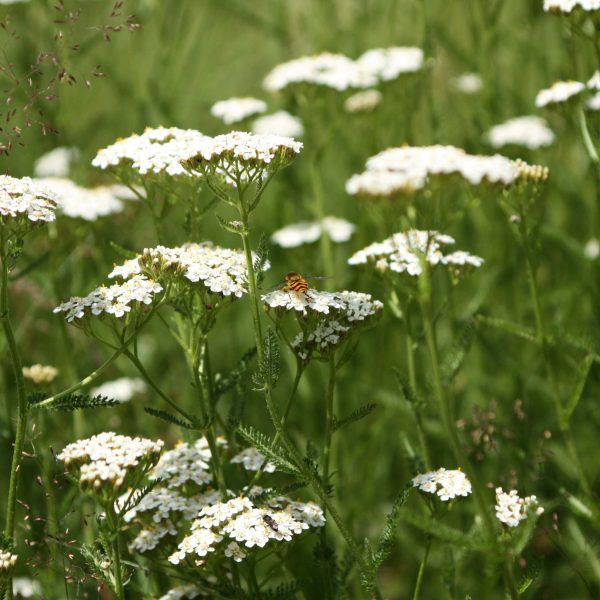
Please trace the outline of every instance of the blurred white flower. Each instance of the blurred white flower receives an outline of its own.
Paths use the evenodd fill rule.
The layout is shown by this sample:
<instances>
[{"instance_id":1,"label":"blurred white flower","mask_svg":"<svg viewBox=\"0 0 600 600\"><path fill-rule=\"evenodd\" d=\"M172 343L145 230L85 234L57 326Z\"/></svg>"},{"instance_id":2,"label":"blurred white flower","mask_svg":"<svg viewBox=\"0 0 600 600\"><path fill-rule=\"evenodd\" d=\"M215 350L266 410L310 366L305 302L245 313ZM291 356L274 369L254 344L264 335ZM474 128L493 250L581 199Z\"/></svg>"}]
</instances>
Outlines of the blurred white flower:
<instances>
[{"instance_id":1,"label":"blurred white flower","mask_svg":"<svg viewBox=\"0 0 600 600\"><path fill-rule=\"evenodd\" d=\"M354 175L347 181L345 186L346 192L350 195L371 198L380 198L393 197L399 195L410 195L424 187L427 181L425 172L418 173L414 172L372 171L367 170L362 173Z\"/></svg>"},{"instance_id":2,"label":"blurred white flower","mask_svg":"<svg viewBox=\"0 0 600 600\"><path fill-rule=\"evenodd\" d=\"M34 384L38 385L51 383L57 376L59 372L57 368L47 365L35 364L31 366L22 368L23 376L27 379L31 380Z\"/></svg>"},{"instance_id":3,"label":"blurred white flower","mask_svg":"<svg viewBox=\"0 0 600 600\"><path fill-rule=\"evenodd\" d=\"M271 473L276 470L276 466L270 462L265 462L266 458L258 449L250 447L245 449L232 458L230 462L233 464L241 464L248 471L258 471L262 468L263 472Z\"/></svg>"},{"instance_id":4,"label":"blurred white flower","mask_svg":"<svg viewBox=\"0 0 600 600\"><path fill-rule=\"evenodd\" d=\"M358 68L372 74L381 81L391 81L406 73L410 73L418 71L423 67L424 61L424 54L422 49L415 47L391 47L387 48L378 48L369 50L364 53L357 59Z\"/></svg>"},{"instance_id":5,"label":"blurred white flower","mask_svg":"<svg viewBox=\"0 0 600 600\"><path fill-rule=\"evenodd\" d=\"M289 225L279 230L272 234L271 239L274 243L282 247L287 248L297 247L304 244L312 243L319 239L324 232L334 242L339 243L348 241L357 227L346 220L335 217L329 216L320 221L306 222L301 222Z\"/></svg>"},{"instance_id":6,"label":"blurred white flower","mask_svg":"<svg viewBox=\"0 0 600 600\"><path fill-rule=\"evenodd\" d=\"M137 378L122 377L115 380L106 382L90 390L90 396L101 396L116 400L121 403L130 401L134 396L145 393L147 386L144 380Z\"/></svg>"},{"instance_id":7,"label":"blurred white flower","mask_svg":"<svg viewBox=\"0 0 600 600\"><path fill-rule=\"evenodd\" d=\"M382 102L383 96L379 90L375 89L369 89L367 90L358 92L347 98L344 103L344 110L349 113L371 112Z\"/></svg>"},{"instance_id":8,"label":"blurred white flower","mask_svg":"<svg viewBox=\"0 0 600 600\"><path fill-rule=\"evenodd\" d=\"M600 0L544 0L544 10L548 12L569 13L578 8L584 11L591 11L600 10Z\"/></svg>"},{"instance_id":9,"label":"blurred white flower","mask_svg":"<svg viewBox=\"0 0 600 600\"><path fill-rule=\"evenodd\" d=\"M7 574L11 572L14 568L18 559L18 556L9 551L0 549L0 577L3 577Z\"/></svg>"},{"instance_id":10,"label":"blurred white flower","mask_svg":"<svg viewBox=\"0 0 600 600\"><path fill-rule=\"evenodd\" d=\"M37 580L26 577L15 577L13 580L13 594L22 598L31 598L37 595L41 595L42 591L41 584Z\"/></svg>"},{"instance_id":11,"label":"blurred white flower","mask_svg":"<svg viewBox=\"0 0 600 600\"><path fill-rule=\"evenodd\" d=\"M60 212L69 218L81 218L87 221L94 221L101 217L121 212L124 208L123 202L116 197L114 186L101 186L93 188L86 188L79 186L69 179L56 177L48 177L37 180L55 195L58 202Z\"/></svg>"},{"instance_id":12,"label":"blurred white flower","mask_svg":"<svg viewBox=\"0 0 600 600\"><path fill-rule=\"evenodd\" d=\"M73 147L57 147L37 159L34 164L34 175L39 178L50 177L66 177L69 175L71 163L79 158L80 153L78 149Z\"/></svg>"},{"instance_id":13,"label":"blurred white flower","mask_svg":"<svg viewBox=\"0 0 600 600\"><path fill-rule=\"evenodd\" d=\"M257 114L264 113L267 109L267 104L262 100L251 97L236 97L216 102L211 108L211 114L222 121L227 125L237 123Z\"/></svg>"},{"instance_id":14,"label":"blurred white flower","mask_svg":"<svg viewBox=\"0 0 600 600\"><path fill-rule=\"evenodd\" d=\"M256 134L270 134L284 136L294 138L298 138L304 136L304 127L300 119L283 110L267 115L266 115L255 120L252 126L252 132Z\"/></svg>"},{"instance_id":15,"label":"blurred white flower","mask_svg":"<svg viewBox=\"0 0 600 600\"><path fill-rule=\"evenodd\" d=\"M600 256L600 241L595 238L591 238L586 244L584 248L584 256L589 260L594 260Z\"/></svg>"},{"instance_id":16,"label":"blurred white flower","mask_svg":"<svg viewBox=\"0 0 600 600\"><path fill-rule=\"evenodd\" d=\"M505 494L500 486L496 490L496 504L495 509L498 520L510 527L517 527L519 523L527 518L532 511L538 516L544 513L543 508L539 506L536 496L532 495L521 499L515 489Z\"/></svg>"},{"instance_id":17,"label":"blurred white flower","mask_svg":"<svg viewBox=\"0 0 600 600\"><path fill-rule=\"evenodd\" d=\"M437 495L442 501L447 501L452 500L458 496L467 497L472 491L472 487L470 482L461 470L447 470L441 467L441 469L423 474L420 474L413 478L413 486L424 492Z\"/></svg>"},{"instance_id":18,"label":"blurred white flower","mask_svg":"<svg viewBox=\"0 0 600 600\"><path fill-rule=\"evenodd\" d=\"M475 73L464 73L452 79L452 84L455 89L460 92L468 95L475 94L481 91L483 84L480 74Z\"/></svg>"},{"instance_id":19,"label":"blurred white flower","mask_svg":"<svg viewBox=\"0 0 600 600\"><path fill-rule=\"evenodd\" d=\"M594 94L586 101L586 106L589 110L596 111L600 111L600 92L598 92Z\"/></svg>"},{"instance_id":20,"label":"blurred white flower","mask_svg":"<svg viewBox=\"0 0 600 600\"><path fill-rule=\"evenodd\" d=\"M196 598L201 594L201 590L192 584L187 584L174 588L165 594L161 596L158 600L190 600Z\"/></svg>"},{"instance_id":21,"label":"blurred white flower","mask_svg":"<svg viewBox=\"0 0 600 600\"><path fill-rule=\"evenodd\" d=\"M555 141L555 136L553 132L547 125L546 121L539 117L531 115L511 119L499 125L492 127L487 134L487 139L494 148L500 148L506 145L514 145L523 146L532 150L551 145Z\"/></svg>"},{"instance_id":22,"label":"blurred white flower","mask_svg":"<svg viewBox=\"0 0 600 600\"><path fill-rule=\"evenodd\" d=\"M584 83L577 81L556 81L550 88L541 90L536 96L535 105L539 108L551 105L564 103L582 93L586 88Z\"/></svg>"}]
</instances>

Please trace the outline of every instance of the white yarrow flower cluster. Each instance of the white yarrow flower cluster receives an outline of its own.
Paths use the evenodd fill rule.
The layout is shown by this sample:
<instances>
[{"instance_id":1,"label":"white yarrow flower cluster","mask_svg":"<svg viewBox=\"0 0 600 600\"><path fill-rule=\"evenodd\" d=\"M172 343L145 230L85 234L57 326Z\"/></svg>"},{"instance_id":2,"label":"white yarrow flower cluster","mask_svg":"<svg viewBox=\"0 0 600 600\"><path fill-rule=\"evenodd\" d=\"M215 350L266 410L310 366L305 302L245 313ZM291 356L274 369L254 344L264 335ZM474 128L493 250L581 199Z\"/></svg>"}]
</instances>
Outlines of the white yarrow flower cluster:
<instances>
[{"instance_id":1,"label":"white yarrow flower cluster","mask_svg":"<svg viewBox=\"0 0 600 600\"><path fill-rule=\"evenodd\" d=\"M122 212L124 208L124 203L116 197L115 186L100 186L93 188L84 188L65 178L52 177L37 180L45 186L57 198L59 211L69 218L81 218L88 221L95 221L100 217Z\"/></svg>"},{"instance_id":2,"label":"white yarrow flower cluster","mask_svg":"<svg viewBox=\"0 0 600 600\"><path fill-rule=\"evenodd\" d=\"M549 88L541 90L536 97L535 103L536 107L540 108L553 105L562 104L580 95L587 87L584 83L577 81L557 81Z\"/></svg>"},{"instance_id":3,"label":"white yarrow flower cluster","mask_svg":"<svg viewBox=\"0 0 600 600\"><path fill-rule=\"evenodd\" d=\"M414 147L408 146L388 149L368 159L366 166L366 171L349 179L346 184L346 190L349 194L374 198L410 194L425 187L429 178L433 176L442 176L457 175L463 178L471 185L490 184L509 185L517 180L519 173L512 161L502 155L485 156L468 154L462 149L451 146L436 145L432 146Z\"/></svg>"},{"instance_id":4,"label":"white yarrow flower cluster","mask_svg":"<svg viewBox=\"0 0 600 600\"><path fill-rule=\"evenodd\" d=\"M142 135L135 134L129 137L119 140L106 148L99 150L96 156L92 161L92 165L104 170L124 166L132 169L142 175L149 174L175 176L189 176L188 172L182 167L181 162L189 158L198 152L199 148L210 138L195 130L185 130L174 127L169 128L159 127L157 128L147 128Z\"/></svg>"},{"instance_id":5,"label":"white yarrow flower cluster","mask_svg":"<svg viewBox=\"0 0 600 600\"><path fill-rule=\"evenodd\" d=\"M14 569L18 558L18 556L9 551L4 550L0 550L0 577L7 574Z\"/></svg>"},{"instance_id":6,"label":"white yarrow flower cluster","mask_svg":"<svg viewBox=\"0 0 600 600\"><path fill-rule=\"evenodd\" d=\"M140 530L136 536L128 545L130 552L134 552L143 553L152 551L160 544L165 537L170 536L176 536L178 532L177 528L170 522L168 520L163 524Z\"/></svg>"},{"instance_id":7,"label":"white yarrow flower cluster","mask_svg":"<svg viewBox=\"0 0 600 600\"><path fill-rule=\"evenodd\" d=\"M345 338L352 328L345 325L336 320L326 319L322 319L317 324L312 331L306 333L303 331L298 334L291 343L293 349L301 359L307 360L313 352L324 354L336 348Z\"/></svg>"},{"instance_id":8,"label":"white yarrow flower cluster","mask_svg":"<svg viewBox=\"0 0 600 600\"><path fill-rule=\"evenodd\" d=\"M254 121L251 128L254 134L269 134L295 138L303 137L305 130L301 119L283 110L258 118Z\"/></svg>"},{"instance_id":9,"label":"white yarrow flower cluster","mask_svg":"<svg viewBox=\"0 0 600 600\"><path fill-rule=\"evenodd\" d=\"M289 86L305 84L325 87L341 92L351 89L366 89L371 88L383 82L393 80L404 74L418 71L423 67L424 59L423 50L413 47L391 47L373 49L366 52L356 60L340 54L325 53L303 57L278 65L268 74L263 83L265 89L272 92L281 91Z\"/></svg>"},{"instance_id":10,"label":"white yarrow flower cluster","mask_svg":"<svg viewBox=\"0 0 600 600\"><path fill-rule=\"evenodd\" d=\"M268 473L272 473L276 470L276 466L272 462L266 462L266 458L258 449L251 447L245 449L232 458L230 462L233 464L241 464L248 471L257 471L261 470Z\"/></svg>"},{"instance_id":11,"label":"white yarrow flower cluster","mask_svg":"<svg viewBox=\"0 0 600 600\"><path fill-rule=\"evenodd\" d=\"M453 87L458 91L464 94L471 95L476 94L481 91L483 84L480 74L475 73L464 73L454 78L452 82Z\"/></svg>"},{"instance_id":12,"label":"white yarrow flower cluster","mask_svg":"<svg viewBox=\"0 0 600 600\"><path fill-rule=\"evenodd\" d=\"M219 119L227 125L235 124L252 116L263 113L267 110L267 104L262 100L251 97L234 97L229 99L216 102L211 108L210 112L215 117Z\"/></svg>"},{"instance_id":13,"label":"white yarrow flower cluster","mask_svg":"<svg viewBox=\"0 0 600 600\"><path fill-rule=\"evenodd\" d=\"M215 246L210 243L186 244L177 248L169 248L162 246L144 250L138 258L129 260L122 265L114 268L108 277L128 279L143 273L150 275L155 281L171 275L180 276L190 283L201 283L209 292L223 296L234 296L238 298L247 292L247 266L244 252Z\"/></svg>"},{"instance_id":14,"label":"white yarrow flower cluster","mask_svg":"<svg viewBox=\"0 0 600 600\"><path fill-rule=\"evenodd\" d=\"M90 396L103 396L117 401L121 403L128 402L134 397L145 392L147 388L147 384L143 379L139 378L122 377L115 380L109 381L91 389Z\"/></svg>"},{"instance_id":15,"label":"white yarrow flower cluster","mask_svg":"<svg viewBox=\"0 0 600 600\"><path fill-rule=\"evenodd\" d=\"M312 527L324 526L325 520L321 509L312 503L303 503L293 502L286 498L277 498L272 507L256 507L248 497L239 497L225 502L219 502L204 508L192 524L192 532L181 541L177 551L168 558L172 564L178 564L189 555L202 559L210 553L216 551L219 543L224 542L224 555L232 557L237 563L245 558L246 553L242 546L247 549L262 548L270 541L289 541L295 536Z\"/></svg>"},{"instance_id":16,"label":"white yarrow flower cluster","mask_svg":"<svg viewBox=\"0 0 600 600\"><path fill-rule=\"evenodd\" d=\"M588 12L600 10L600 0L544 0L544 11L569 14L576 9L580 9Z\"/></svg>"},{"instance_id":17,"label":"white yarrow flower cluster","mask_svg":"<svg viewBox=\"0 0 600 600\"><path fill-rule=\"evenodd\" d=\"M181 442L172 449L164 453L150 474L150 480L160 480L170 488L179 488L189 482L193 482L199 485L204 485L211 482L210 467L211 453L205 438L200 438L193 443Z\"/></svg>"},{"instance_id":18,"label":"white yarrow flower cluster","mask_svg":"<svg viewBox=\"0 0 600 600\"><path fill-rule=\"evenodd\" d=\"M423 474L418 475L412 479L413 486L424 492L431 494L435 494L443 501L448 501L460 496L465 497L472 493L472 485L464 473L460 470L447 470L441 467L441 469Z\"/></svg>"},{"instance_id":19,"label":"white yarrow flower cluster","mask_svg":"<svg viewBox=\"0 0 600 600\"><path fill-rule=\"evenodd\" d=\"M520 522L526 519L533 512L538 516L544 513L544 509L539 504L535 495L520 498L518 494L517 490L512 490L507 493L499 486L496 490L496 507L495 505L496 516L500 521L509 527L514 527L518 526Z\"/></svg>"},{"instance_id":20,"label":"white yarrow flower cluster","mask_svg":"<svg viewBox=\"0 0 600 600\"><path fill-rule=\"evenodd\" d=\"M368 90L360 91L347 98L344 103L344 110L349 113L354 113L371 112L383 101L383 95L378 89L369 89Z\"/></svg>"},{"instance_id":21,"label":"white yarrow flower cluster","mask_svg":"<svg viewBox=\"0 0 600 600\"><path fill-rule=\"evenodd\" d=\"M87 439L81 440L70 444L64 448L57 458L62 461L67 469L78 474L81 488L97 491L107 487L111 491L116 491L123 486L128 475L135 471L139 467L146 467L154 465L158 460L163 444L162 440L154 441L140 437L133 438L109 432L105 432Z\"/></svg>"},{"instance_id":22,"label":"white yarrow flower cluster","mask_svg":"<svg viewBox=\"0 0 600 600\"><path fill-rule=\"evenodd\" d=\"M273 233L271 237L272 242L284 248L288 248L297 247L304 244L312 243L318 240L322 234L326 234L333 242L339 243L348 241L356 229L355 225L343 219L335 217L329 216L320 221L305 221L289 225Z\"/></svg>"},{"instance_id":23,"label":"white yarrow flower cluster","mask_svg":"<svg viewBox=\"0 0 600 600\"><path fill-rule=\"evenodd\" d=\"M27 379L31 380L35 385L40 385L52 383L57 376L59 372L57 368L47 365L35 364L28 367L23 367L22 370L23 376Z\"/></svg>"},{"instance_id":24,"label":"white yarrow flower cluster","mask_svg":"<svg viewBox=\"0 0 600 600\"><path fill-rule=\"evenodd\" d=\"M455 240L450 236L433 231L411 230L404 233L397 233L381 242L377 242L370 245L354 254L347 262L352 265L372 264L379 272L386 272L388 269L395 273L405 273L411 276L419 276L422 272L422 259L433 266L446 265L453 273L458 274L464 269L480 267L485 261L481 258L463 251L456 251L449 253L444 252L446 246L454 244Z\"/></svg>"},{"instance_id":25,"label":"white yarrow flower cluster","mask_svg":"<svg viewBox=\"0 0 600 600\"><path fill-rule=\"evenodd\" d=\"M336 292L329 292L310 289L305 292L299 292L280 290L276 290L262 296L262 300L269 308L282 309L289 311L295 311L306 315L310 312L318 316L318 313L325 315L330 315L334 318L342 317L349 322L361 322L377 314L383 308L383 304L377 300L373 300L370 294L350 291Z\"/></svg>"},{"instance_id":26,"label":"white yarrow flower cluster","mask_svg":"<svg viewBox=\"0 0 600 600\"><path fill-rule=\"evenodd\" d=\"M79 158L79 149L72 147L57 147L37 159L34 164L34 173L35 177L43 178L50 177L67 177L70 171L71 163Z\"/></svg>"},{"instance_id":27,"label":"white yarrow flower cluster","mask_svg":"<svg viewBox=\"0 0 600 600\"><path fill-rule=\"evenodd\" d=\"M0 175L0 226L7 223L11 224L13 220L20 220L22 225L30 227L47 222L54 221L57 202L53 194L42 185L28 177L16 178L6 175Z\"/></svg>"},{"instance_id":28,"label":"white yarrow flower cluster","mask_svg":"<svg viewBox=\"0 0 600 600\"><path fill-rule=\"evenodd\" d=\"M516 145L525 147L532 150L551 145L555 141L555 136L553 132L547 125L545 120L536 116L524 116L508 120L504 123L492 127L487 134L487 138L490 144L495 148L500 148L507 145Z\"/></svg>"},{"instance_id":29,"label":"white yarrow flower cluster","mask_svg":"<svg viewBox=\"0 0 600 600\"><path fill-rule=\"evenodd\" d=\"M121 318L132 311L138 305L151 305L155 296L163 290L160 284L141 275L137 275L121 284L115 284L108 287L104 286L97 288L85 297L74 297L55 308L54 313L65 313L65 319L71 323L89 316L111 315L117 318Z\"/></svg>"}]
</instances>

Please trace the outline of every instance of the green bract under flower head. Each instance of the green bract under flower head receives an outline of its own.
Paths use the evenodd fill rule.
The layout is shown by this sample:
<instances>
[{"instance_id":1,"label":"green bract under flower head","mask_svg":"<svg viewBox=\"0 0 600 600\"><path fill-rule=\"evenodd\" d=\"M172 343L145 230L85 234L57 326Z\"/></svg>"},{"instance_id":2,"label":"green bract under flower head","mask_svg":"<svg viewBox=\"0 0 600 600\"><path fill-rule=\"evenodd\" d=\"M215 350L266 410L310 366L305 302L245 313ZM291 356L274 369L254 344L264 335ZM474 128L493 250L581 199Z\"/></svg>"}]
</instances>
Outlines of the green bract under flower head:
<instances>
[{"instance_id":1,"label":"green bract under flower head","mask_svg":"<svg viewBox=\"0 0 600 600\"><path fill-rule=\"evenodd\" d=\"M7 175L0 175L0 226L5 227L18 236L22 236L30 230L55 220L55 214L57 207L57 201L53 194L41 184L27 177L18 179Z\"/></svg>"}]
</instances>

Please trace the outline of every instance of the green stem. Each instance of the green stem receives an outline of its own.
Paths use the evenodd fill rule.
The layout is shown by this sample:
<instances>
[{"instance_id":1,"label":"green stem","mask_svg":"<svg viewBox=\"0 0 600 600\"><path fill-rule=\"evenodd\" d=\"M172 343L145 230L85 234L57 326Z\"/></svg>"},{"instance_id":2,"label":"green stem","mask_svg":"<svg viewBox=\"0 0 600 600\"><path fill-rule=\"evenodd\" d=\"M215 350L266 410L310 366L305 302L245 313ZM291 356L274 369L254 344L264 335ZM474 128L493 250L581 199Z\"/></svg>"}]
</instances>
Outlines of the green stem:
<instances>
[{"instance_id":1,"label":"green stem","mask_svg":"<svg viewBox=\"0 0 600 600\"><path fill-rule=\"evenodd\" d=\"M548 353L548 346L542 314L539 290L535 273L535 268L529 241L530 232L528 226L527 217L525 208L520 205L520 231L523 247L525 253L530 293L534 310L536 326L536 337L541 350L545 373L550 387L556 415L557 423L563 435L567 447L577 471L580 486L586 495L591 496L591 488L579 457L570 429L569 423L563 423L563 414L562 403L558 386Z\"/></svg>"},{"instance_id":2,"label":"green stem","mask_svg":"<svg viewBox=\"0 0 600 600\"><path fill-rule=\"evenodd\" d=\"M196 349L196 354L193 366L195 384L198 392L203 421L204 433L210 449L212 459L211 463L214 479L223 499L227 499L227 488L221 463L219 458L218 449L215 432L215 422L214 403L212 399L212 384L208 380L207 367L207 344L206 335L201 334L199 342Z\"/></svg>"},{"instance_id":3,"label":"green stem","mask_svg":"<svg viewBox=\"0 0 600 600\"><path fill-rule=\"evenodd\" d=\"M431 547L432 542L432 538L429 537L426 544L425 552L420 564L416 582L412 598L415 600L419 600L421 588L426 566L428 559Z\"/></svg>"},{"instance_id":4,"label":"green stem","mask_svg":"<svg viewBox=\"0 0 600 600\"><path fill-rule=\"evenodd\" d=\"M111 528L113 558L113 574L117 598L120 600L125 600L122 569L121 558L121 552L119 536L119 532L118 519L114 512L114 508L112 506L106 511L107 519Z\"/></svg>"},{"instance_id":5,"label":"green stem","mask_svg":"<svg viewBox=\"0 0 600 600\"><path fill-rule=\"evenodd\" d=\"M600 158L591 137L586 118L583 105L578 108L578 119L581 133L585 149L591 161L597 165L600 163Z\"/></svg>"},{"instance_id":6,"label":"green stem","mask_svg":"<svg viewBox=\"0 0 600 600\"><path fill-rule=\"evenodd\" d=\"M8 262L6 242L3 236L0 240L2 267L0 297L0 317L8 347L16 384L17 406L17 424L11 464L4 534L8 541L14 538L16 506L21 457L24 445L27 421L27 405L21 360L10 318L8 292ZM6 594L7 600L11 600L13 596L12 589L12 575L7 578L7 590Z\"/></svg>"},{"instance_id":7,"label":"green stem","mask_svg":"<svg viewBox=\"0 0 600 600\"><path fill-rule=\"evenodd\" d=\"M305 480L309 483L324 506L331 516L350 549L362 572L368 574L369 566L359 547L348 530L341 517L329 499L326 491L318 477L306 463L294 445L284 428L283 423L272 396L272 385L270 381L266 381L264 390L267 409L278 435L291 458ZM247 263L249 292L254 325L258 359L260 362L264 361L265 352L260 315L258 292L251 250L249 240L249 231L248 214L244 206L243 197L238 204L243 227L241 234ZM378 589L375 594L379 596Z\"/></svg>"},{"instance_id":8,"label":"green stem","mask_svg":"<svg viewBox=\"0 0 600 600\"><path fill-rule=\"evenodd\" d=\"M323 452L323 484L326 490L329 484L331 446L333 430L333 410L336 372L335 353L332 352L329 357L329 372L328 385L326 399L325 424L325 440Z\"/></svg>"},{"instance_id":9,"label":"green stem","mask_svg":"<svg viewBox=\"0 0 600 600\"><path fill-rule=\"evenodd\" d=\"M502 559L504 565L508 560L499 545L494 524L488 508L489 503L486 498L485 492L476 474L460 441L450 405L450 401L442 380L437 342L433 319L431 277L429 265L426 260L422 260L422 273L419 280L420 301L424 324L425 336L430 358L434 391L445 430L451 444L455 459L460 467L464 469L471 483L481 519L489 542L498 557ZM519 597L518 590L507 581L507 586L510 597L514 599Z\"/></svg>"}]
</instances>

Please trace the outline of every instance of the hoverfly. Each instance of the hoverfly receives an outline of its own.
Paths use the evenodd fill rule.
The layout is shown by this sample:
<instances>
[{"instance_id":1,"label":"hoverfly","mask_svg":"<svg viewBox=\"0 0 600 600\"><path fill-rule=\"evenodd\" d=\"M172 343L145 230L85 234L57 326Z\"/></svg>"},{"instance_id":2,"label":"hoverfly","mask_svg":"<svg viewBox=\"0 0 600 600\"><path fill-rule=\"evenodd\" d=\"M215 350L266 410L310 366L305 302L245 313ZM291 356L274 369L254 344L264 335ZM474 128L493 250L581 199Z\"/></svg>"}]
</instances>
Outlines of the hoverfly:
<instances>
[{"instance_id":1,"label":"hoverfly","mask_svg":"<svg viewBox=\"0 0 600 600\"><path fill-rule=\"evenodd\" d=\"M331 277L313 276L304 277L296 272L288 272L285 276L283 281L277 284L268 290L268 292L272 291L278 288L285 292L295 292L298 294L305 294L310 289L307 281L327 279Z\"/></svg>"},{"instance_id":2,"label":"hoverfly","mask_svg":"<svg viewBox=\"0 0 600 600\"><path fill-rule=\"evenodd\" d=\"M269 515L265 513L262 517L263 520L269 528L271 528L273 531L278 532L278 525L276 521Z\"/></svg>"}]
</instances>

